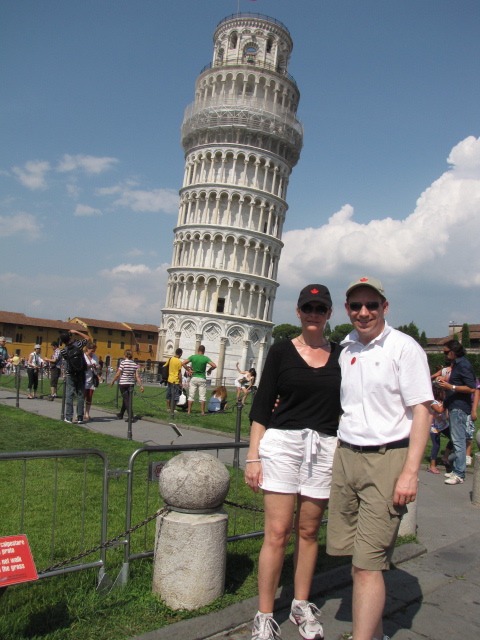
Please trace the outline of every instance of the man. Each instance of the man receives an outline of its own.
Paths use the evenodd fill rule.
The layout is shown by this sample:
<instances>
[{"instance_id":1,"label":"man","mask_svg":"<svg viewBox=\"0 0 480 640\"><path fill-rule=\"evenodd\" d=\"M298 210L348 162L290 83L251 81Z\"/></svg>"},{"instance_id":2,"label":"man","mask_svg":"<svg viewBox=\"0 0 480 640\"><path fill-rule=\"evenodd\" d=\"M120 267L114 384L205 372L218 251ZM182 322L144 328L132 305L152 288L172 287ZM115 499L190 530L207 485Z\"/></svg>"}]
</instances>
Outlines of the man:
<instances>
[{"instance_id":1,"label":"man","mask_svg":"<svg viewBox=\"0 0 480 640\"><path fill-rule=\"evenodd\" d=\"M57 396L58 379L59 379L61 371L61 363L62 359L61 355L58 341L53 341L51 344L54 350L52 358L44 358L45 361L49 363L50 367L50 385L51 389L50 400L53 401Z\"/></svg>"},{"instance_id":2,"label":"man","mask_svg":"<svg viewBox=\"0 0 480 640\"><path fill-rule=\"evenodd\" d=\"M327 534L327 552L331 555L352 555L353 596L352 600L353 640L389 640L383 634L382 616L385 602L385 585L382 571L388 570L401 519L407 505L415 500L417 492L418 472L429 435L430 421L429 407L433 398L429 369L425 353L412 338L390 327L385 320L388 304L381 281L363 276L349 286L346 293L346 310L354 329L345 339L340 361L342 375L341 392L342 413L338 433L339 442L334 457Z\"/></svg>"},{"instance_id":3,"label":"man","mask_svg":"<svg viewBox=\"0 0 480 640\"><path fill-rule=\"evenodd\" d=\"M469 418L472 412L472 394L476 394L476 376L472 365L465 356L465 352L458 340L449 340L444 347L444 353L453 366L447 382L444 378L438 378L438 384L445 389L447 393L443 405L449 413L449 419L450 435L453 446L454 458L451 472L445 474L445 483L449 485L463 484L465 478L466 466L466 445L468 434Z\"/></svg>"},{"instance_id":4,"label":"man","mask_svg":"<svg viewBox=\"0 0 480 640\"><path fill-rule=\"evenodd\" d=\"M197 350L197 354L191 356L182 362L183 366L191 370L191 378L189 386L188 408L187 413L191 414L191 408L195 398L195 393L197 388L201 407L201 415L205 415L206 393L206 374L207 364L210 367L208 371L209 374L218 366L205 355L205 347L201 344Z\"/></svg>"},{"instance_id":5,"label":"man","mask_svg":"<svg viewBox=\"0 0 480 640\"><path fill-rule=\"evenodd\" d=\"M60 342L65 347L59 351L65 363L65 422L69 423L73 423L73 404L75 395L77 399L77 424L83 424L84 410L84 398L85 376L86 364L83 353L83 349L90 339L88 335L76 330L60 333ZM80 337L80 339L74 340L72 334Z\"/></svg>"},{"instance_id":6,"label":"man","mask_svg":"<svg viewBox=\"0 0 480 640\"><path fill-rule=\"evenodd\" d=\"M11 362L11 358L9 358L8 352L6 348L6 339L3 335L0 338L0 374L2 373L4 368L8 362Z\"/></svg>"},{"instance_id":7,"label":"man","mask_svg":"<svg viewBox=\"0 0 480 640\"><path fill-rule=\"evenodd\" d=\"M173 413L176 405L177 405L182 386L182 374L181 376L182 364L181 357L184 351L180 348L176 348L175 355L171 357L168 362L168 373L166 397L167 410L169 410Z\"/></svg>"}]
</instances>

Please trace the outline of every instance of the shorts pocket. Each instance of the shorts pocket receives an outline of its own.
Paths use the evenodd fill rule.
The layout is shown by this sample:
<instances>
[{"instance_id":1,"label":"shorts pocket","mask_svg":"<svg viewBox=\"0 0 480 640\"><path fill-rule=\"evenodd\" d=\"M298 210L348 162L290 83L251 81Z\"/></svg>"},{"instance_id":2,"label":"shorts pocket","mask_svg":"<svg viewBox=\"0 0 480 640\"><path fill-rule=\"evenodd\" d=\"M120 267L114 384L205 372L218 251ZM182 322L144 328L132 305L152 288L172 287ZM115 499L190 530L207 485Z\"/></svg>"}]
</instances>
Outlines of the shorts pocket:
<instances>
[{"instance_id":1,"label":"shorts pocket","mask_svg":"<svg viewBox=\"0 0 480 640\"><path fill-rule=\"evenodd\" d=\"M406 514L408 510L406 506L404 504L403 506L399 505L394 505L392 501L387 501L387 506L389 513L391 517L401 517Z\"/></svg>"}]
</instances>

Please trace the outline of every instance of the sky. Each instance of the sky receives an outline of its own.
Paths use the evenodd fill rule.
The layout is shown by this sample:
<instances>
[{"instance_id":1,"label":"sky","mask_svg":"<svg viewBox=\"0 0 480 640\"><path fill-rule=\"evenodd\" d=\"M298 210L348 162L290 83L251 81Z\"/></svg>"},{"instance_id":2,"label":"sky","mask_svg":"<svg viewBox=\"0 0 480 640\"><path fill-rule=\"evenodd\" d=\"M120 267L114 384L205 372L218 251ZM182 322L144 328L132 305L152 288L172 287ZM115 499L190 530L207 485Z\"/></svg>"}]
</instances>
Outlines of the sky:
<instances>
[{"instance_id":1,"label":"sky","mask_svg":"<svg viewBox=\"0 0 480 640\"><path fill-rule=\"evenodd\" d=\"M449 323L480 323L480 8L475 0L76 0L2 0L0 10L0 309L44 318L63 319L76 316L159 325L166 294L167 268L170 264L184 162L179 133L185 108L193 101L195 81L202 68L213 60L213 33L219 21L237 11L261 13L283 22L295 42L289 68L301 91L298 117L304 128L304 147L291 176L273 323L297 323L294 311L299 290L307 283L324 283L330 288L334 304L331 326L348 321L343 307L346 285L364 274L382 279L390 303L389 322L394 326L413 322L430 337L447 336Z\"/></svg>"}]
</instances>

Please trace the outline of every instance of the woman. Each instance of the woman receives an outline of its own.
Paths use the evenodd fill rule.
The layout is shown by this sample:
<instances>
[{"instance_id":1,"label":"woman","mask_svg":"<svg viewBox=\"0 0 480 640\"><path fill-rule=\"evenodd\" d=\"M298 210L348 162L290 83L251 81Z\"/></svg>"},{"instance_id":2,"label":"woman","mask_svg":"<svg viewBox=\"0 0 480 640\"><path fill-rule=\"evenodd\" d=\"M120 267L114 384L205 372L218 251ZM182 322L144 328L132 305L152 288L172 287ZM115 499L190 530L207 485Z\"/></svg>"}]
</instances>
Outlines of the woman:
<instances>
[{"instance_id":1,"label":"woman","mask_svg":"<svg viewBox=\"0 0 480 640\"><path fill-rule=\"evenodd\" d=\"M98 360L95 354L96 346L93 342L88 342L85 348L84 358L87 366L85 376L85 385L84 392L85 406L84 421L88 421L90 418L90 410L94 392L99 380L98 365Z\"/></svg>"},{"instance_id":2,"label":"woman","mask_svg":"<svg viewBox=\"0 0 480 640\"><path fill-rule=\"evenodd\" d=\"M323 639L323 629L318 619L319 609L308 600L318 552L317 535L329 497L333 456L336 445L336 435L340 411L340 370L338 359L341 348L335 343L329 343L324 336L325 326L332 314L332 303L329 291L325 286L317 284L305 287L300 293L296 312L301 324L302 333L299 337L274 344L269 350L261 380L250 413L251 425L250 444L246 459L245 482L256 492L261 488L264 494L265 536L259 559L258 579L259 609L253 622L252 640L274 640L279 635L279 628L273 617L273 606L283 564L286 546L291 534L293 518L296 535L294 561L294 598L289 619L300 627L300 633L304 639L317 640Z\"/></svg>"},{"instance_id":3,"label":"woman","mask_svg":"<svg viewBox=\"0 0 480 640\"><path fill-rule=\"evenodd\" d=\"M43 360L40 355L41 345L36 344L33 352L29 354L27 365L28 387L28 392L27 399L36 399L37 397L38 379L39 371L43 365Z\"/></svg>"},{"instance_id":4,"label":"woman","mask_svg":"<svg viewBox=\"0 0 480 640\"><path fill-rule=\"evenodd\" d=\"M215 388L211 395L208 405L207 409L208 413L214 413L226 410L227 404L227 398L228 394L225 386L220 386Z\"/></svg>"},{"instance_id":5,"label":"woman","mask_svg":"<svg viewBox=\"0 0 480 640\"><path fill-rule=\"evenodd\" d=\"M130 350L125 350L125 359L121 361L111 384L112 387L118 378L119 380L119 386L122 397L122 405L119 413L115 415L120 419L123 419L125 411L129 412L131 407L130 398L132 392L136 381L139 384L140 390L143 394L143 388L139 373L139 365L133 361L133 352Z\"/></svg>"},{"instance_id":6,"label":"woman","mask_svg":"<svg viewBox=\"0 0 480 640\"><path fill-rule=\"evenodd\" d=\"M255 384L256 376L256 372L255 368L251 368L247 371L243 371L239 368L239 364L237 361L236 366L237 370L240 374L235 381L236 392L237 396L237 404L240 400L244 405L247 396L251 391L252 388Z\"/></svg>"}]
</instances>

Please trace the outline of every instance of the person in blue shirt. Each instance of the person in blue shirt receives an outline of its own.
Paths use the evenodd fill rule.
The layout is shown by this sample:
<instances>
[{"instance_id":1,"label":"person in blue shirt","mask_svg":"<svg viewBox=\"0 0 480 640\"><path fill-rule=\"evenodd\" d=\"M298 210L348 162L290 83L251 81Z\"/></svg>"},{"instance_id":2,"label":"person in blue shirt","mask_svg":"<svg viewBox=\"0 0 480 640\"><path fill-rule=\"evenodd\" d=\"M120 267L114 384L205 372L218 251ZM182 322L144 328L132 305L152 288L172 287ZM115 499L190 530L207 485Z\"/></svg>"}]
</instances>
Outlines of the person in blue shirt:
<instances>
[{"instance_id":1,"label":"person in blue shirt","mask_svg":"<svg viewBox=\"0 0 480 640\"><path fill-rule=\"evenodd\" d=\"M463 484L465 478L466 468L466 446L468 419L472 411L472 395L476 389L476 376L472 365L466 357L464 349L459 341L453 339L444 344L444 354L451 363L452 367L448 381L440 378L437 383L446 390L444 405L449 414L450 433L454 455L452 471L446 473L445 483L449 485Z\"/></svg>"}]
</instances>

